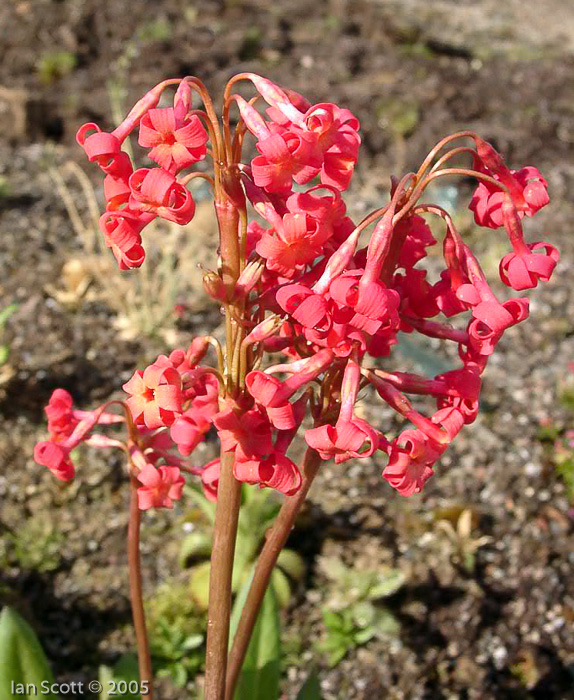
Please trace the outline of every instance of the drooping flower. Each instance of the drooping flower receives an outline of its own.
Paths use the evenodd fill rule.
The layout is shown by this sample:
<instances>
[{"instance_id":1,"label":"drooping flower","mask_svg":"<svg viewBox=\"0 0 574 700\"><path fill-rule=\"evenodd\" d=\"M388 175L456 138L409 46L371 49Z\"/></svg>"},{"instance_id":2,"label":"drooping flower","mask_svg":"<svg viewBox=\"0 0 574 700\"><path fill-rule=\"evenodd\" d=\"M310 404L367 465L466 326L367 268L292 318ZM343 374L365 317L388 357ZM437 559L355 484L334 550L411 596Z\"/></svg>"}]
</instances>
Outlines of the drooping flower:
<instances>
[{"instance_id":1,"label":"drooping flower","mask_svg":"<svg viewBox=\"0 0 574 700\"><path fill-rule=\"evenodd\" d=\"M172 425L176 418L182 411L182 400L181 379L180 375L165 356L160 356L156 362L146 368L144 372L137 370L129 381L123 385L124 391L130 395L126 401L135 423L142 424L151 429Z\"/></svg>"},{"instance_id":2,"label":"drooping flower","mask_svg":"<svg viewBox=\"0 0 574 700\"><path fill-rule=\"evenodd\" d=\"M178 467L168 466L156 467L148 462L138 473L137 480L143 485L137 488L138 508L143 511L153 508L173 508L173 501L181 499L183 487L185 482Z\"/></svg>"},{"instance_id":3,"label":"drooping flower","mask_svg":"<svg viewBox=\"0 0 574 700\"><path fill-rule=\"evenodd\" d=\"M208 135L198 116L180 116L174 108L150 109L142 118L139 128L139 145L152 149L147 156L169 172L175 173L205 158L207 147Z\"/></svg>"},{"instance_id":4,"label":"drooping flower","mask_svg":"<svg viewBox=\"0 0 574 700\"><path fill-rule=\"evenodd\" d=\"M286 455L274 450L269 456L260 459L236 460L234 464L234 473L236 480L274 489L288 496L295 494L301 486L302 478L298 468Z\"/></svg>"},{"instance_id":5,"label":"drooping flower","mask_svg":"<svg viewBox=\"0 0 574 700\"><path fill-rule=\"evenodd\" d=\"M180 225L188 224L193 218L195 211L195 204L191 194L185 187L178 182L173 174L162 168L140 168L132 173L129 179L129 184L131 191L129 202L130 209L137 212L152 213L167 220L172 221Z\"/></svg>"}]
</instances>

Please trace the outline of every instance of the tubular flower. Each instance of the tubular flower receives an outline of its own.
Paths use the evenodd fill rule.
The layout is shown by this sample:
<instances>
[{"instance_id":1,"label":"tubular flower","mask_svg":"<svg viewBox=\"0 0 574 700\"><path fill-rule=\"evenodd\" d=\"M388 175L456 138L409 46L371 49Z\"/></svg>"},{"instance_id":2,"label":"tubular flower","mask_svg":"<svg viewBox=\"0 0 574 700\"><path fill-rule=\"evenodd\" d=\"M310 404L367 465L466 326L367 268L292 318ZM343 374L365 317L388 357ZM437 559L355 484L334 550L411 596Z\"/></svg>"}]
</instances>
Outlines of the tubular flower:
<instances>
[{"instance_id":1,"label":"tubular flower","mask_svg":"<svg viewBox=\"0 0 574 700\"><path fill-rule=\"evenodd\" d=\"M217 428L223 451L235 451L236 460L248 460L254 457L259 457L270 454L273 449L271 427L267 418L258 409L251 409L239 417L232 407L228 407L214 416L213 423Z\"/></svg>"},{"instance_id":2,"label":"tubular flower","mask_svg":"<svg viewBox=\"0 0 574 700\"><path fill-rule=\"evenodd\" d=\"M44 409L48 419L48 429L52 437L56 439L68 437L73 431L79 421L75 416L73 410L73 401L71 396L65 389L56 389L52 394L48 404Z\"/></svg>"},{"instance_id":3,"label":"tubular flower","mask_svg":"<svg viewBox=\"0 0 574 700\"><path fill-rule=\"evenodd\" d=\"M254 183L269 192L282 193L291 193L292 179L299 184L305 184L315 177L319 173L321 166L321 159L313 141L304 133L285 132L271 133L263 139L257 142L256 147L260 154L251 161Z\"/></svg>"},{"instance_id":4,"label":"tubular flower","mask_svg":"<svg viewBox=\"0 0 574 700\"><path fill-rule=\"evenodd\" d=\"M182 411L182 398L181 377L165 356L160 356L156 362L146 368L143 372L137 370L129 381L123 385L123 389L129 396L126 403L136 424L142 424L151 429L172 425L176 418Z\"/></svg>"},{"instance_id":5,"label":"tubular flower","mask_svg":"<svg viewBox=\"0 0 574 700\"><path fill-rule=\"evenodd\" d=\"M518 171L510 171L513 187L511 191L511 196L521 218L525 215L531 217L549 202L548 184L536 168L526 167ZM480 182L471 200L469 207L474 214L475 221L478 225L496 229L503 225L503 218L502 207L504 200L504 191L489 182ZM502 179L495 172L494 179Z\"/></svg>"},{"instance_id":6,"label":"tubular flower","mask_svg":"<svg viewBox=\"0 0 574 700\"><path fill-rule=\"evenodd\" d=\"M138 141L141 146L151 148L148 157L164 169L170 172L175 173L205 158L207 151L208 135L198 116L180 116L174 108L150 109L140 122L139 137Z\"/></svg>"},{"instance_id":7,"label":"tubular flower","mask_svg":"<svg viewBox=\"0 0 574 700\"><path fill-rule=\"evenodd\" d=\"M217 498L217 491L220 473L220 459L214 459L206 464L200 472L203 490L206 498L212 502L216 502Z\"/></svg>"},{"instance_id":8,"label":"tubular flower","mask_svg":"<svg viewBox=\"0 0 574 700\"><path fill-rule=\"evenodd\" d=\"M316 221L304 214L285 214L275 226L264 232L256 245L256 252L266 260L268 269L288 277L292 277L321 254L326 239L325 230L320 228Z\"/></svg>"},{"instance_id":9,"label":"tubular flower","mask_svg":"<svg viewBox=\"0 0 574 700\"><path fill-rule=\"evenodd\" d=\"M108 211L101 217L99 222L106 244L112 251L121 269L130 269L140 267L145 259L145 253L142 243L141 232L148 223L155 218L155 214L141 214L124 209L116 211Z\"/></svg>"},{"instance_id":10,"label":"tubular flower","mask_svg":"<svg viewBox=\"0 0 574 700\"><path fill-rule=\"evenodd\" d=\"M185 481L177 467L165 466L156 467L148 463L138 472L137 479L142 485L137 490L138 503L139 509L143 511L153 508L173 508L173 501L181 499L183 488Z\"/></svg>"},{"instance_id":11,"label":"tubular flower","mask_svg":"<svg viewBox=\"0 0 574 700\"><path fill-rule=\"evenodd\" d=\"M56 478L62 481L71 481L75 475L75 468L70 458L70 450L63 444L50 441L44 441L36 444L34 452L34 458L37 463L48 468Z\"/></svg>"},{"instance_id":12,"label":"tubular flower","mask_svg":"<svg viewBox=\"0 0 574 700\"><path fill-rule=\"evenodd\" d=\"M288 496L292 495L298 491L301 485L302 478L298 468L286 455L275 451L261 459L236 460L234 464L234 475L237 480L252 484L258 484L262 487L270 487Z\"/></svg>"},{"instance_id":13,"label":"tubular flower","mask_svg":"<svg viewBox=\"0 0 574 700\"><path fill-rule=\"evenodd\" d=\"M54 434L51 440L37 443L34 450L34 458L37 463L48 468L56 478L62 481L71 481L75 475L75 468L70 457L70 452L82 442L88 439L89 434L103 415L103 407L91 412L85 412L84 416L76 424L71 432L69 431L70 423L68 418L65 419L67 425L65 431ZM65 406L68 402L67 398L59 392L56 400L52 404L49 409L53 417L56 417L56 421L63 418L64 413L68 413ZM106 416L106 422L111 422Z\"/></svg>"},{"instance_id":14,"label":"tubular flower","mask_svg":"<svg viewBox=\"0 0 574 700\"><path fill-rule=\"evenodd\" d=\"M83 149L91 162L96 162L105 173L116 178L128 177L133 170L129 155L121 150L121 141L117 136L111 133L103 132L95 123L89 123L82 126L78 131L76 137L77 142Z\"/></svg>"},{"instance_id":15,"label":"tubular flower","mask_svg":"<svg viewBox=\"0 0 574 700\"><path fill-rule=\"evenodd\" d=\"M535 287L539 281L549 281L559 259L559 254L556 248L547 242L541 241L533 243L526 244L526 250L510 253L503 257L500 263L500 275L503 282L513 289L519 291Z\"/></svg>"},{"instance_id":16,"label":"tubular flower","mask_svg":"<svg viewBox=\"0 0 574 700\"><path fill-rule=\"evenodd\" d=\"M434 474L433 467L439 456L439 452L429 441L421 431L414 429L409 429L402 432L398 438L392 444L389 451L389 461L382 473L384 479L403 496L410 496L416 493L420 493L427 480Z\"/></svg>"},{"instance_id":17,"label":"tubular flower","mask_svg":"<svg viewBox=\"0 0 574 700\"><path fill-rule=\"evenodd\" d=\"M325 425L312 429L308 429L305 433L305 440L310 447L316 450L324 461L333 458L337 464L353 458L365 458L373 455L378 446L378 438L376 430L365 420L355 418L351 420L338 420L335 426Z\"/></svg>"},{"instance_id":18,"label":"tubular flower","mask_svg":"<svg viewBox=\"0 0 574 700\"><path fill-rule=\"evenodd\" d=\"M129 184L131 191L129 205L132 210L156 214L162 218L172 221L180 225L185 225L191 221L195 212L195 204L190 192L182 185L177 182L173 174L162 168L142 168L133 172L129 179Z\"/></svg>"},{"instance_id":19,"label":"tubular flower","mask_svg":"<svg viewBox=\"0 0 574 700\"><path fill-rule=\"evenodd\" d=\"M74 409L68 392L55 391L46 409L51 440L38 444L35 457L65 481L74 475L70 452L80 440L99 447L119 446L130 453L131 476L139 478L140 508L168 506L181 495L182 472L200 477L207 499L216 500L220 469L219 459L200 469L190 465L189 456L214 426L224 452L233 453L235 478L243 482L273 488L289 496L301 488L302 476L286 453L301 425L314 460L368 458L380 450L388 456L382 477L403 496L421 491L444 451L462 428L477 418L483 372L505 330L529 318L529 299L498 297L448 211L429 201L427 189L438 177L465 172L479 183L469 204L478 225L505 229L511 248L498 265L502 283L521 292L549 280L558 262L558 252L549 242L525 242L521 223L548 203L548 184L536 168L509 169L495 148L469 130L443 139L416 170L400 178L391 177L389 197L356 225L348 215L343 193L349 185L360 149L359 122L350 111L331 103L315 103L254 73L244 73L231 80L226 92L220 121L199 79L166 80L148 92L114 131L107 134L94 124L83 125L76 137L89 159L103 170L106 210L99 222L105 241L122 269L137 268L145 261L143 229L158 216L184 226L194 217L195 204L186 184L198 176L214 188L221 235L218 268L203 274L205 292L224 308L227 317L225 350L214 337L197 338L187 350L177 349L136 374L126 383L129 436L126 443L86 430L89 413ZM431 339L433 345L455 343L453 369L432 377L393 371L390 365L399 332ZM385 436L379 423L363 420L356 407L359 390L374 393L409 424L393 435ZM132 131L157 167L135 169L122 144ZM229 90L240 80L248 80L254 93L249 101ZM209 155L213 170L179 174ZM164 89L176 85L172 107L157 107ZM469 153L473 161L465 171L445 164ZM217 368L199 365L209 348L217 351ZM265 353L283 353L284 359L269 367L264 363ZM253 138L255 156L246 160L242 154L245 141ZM240 116L234 133L230 114L237 106ZM261 220L245 217L247 201ZM110 414L99 413L99 424L115 422ZM192 109L192 99L202 98L205 109ZM422 412L423 396L435 414ZM440 227L430 227L430 216L440 218ZM385 358L383 370L372 358Z\"/></svg>"}]
</instances>

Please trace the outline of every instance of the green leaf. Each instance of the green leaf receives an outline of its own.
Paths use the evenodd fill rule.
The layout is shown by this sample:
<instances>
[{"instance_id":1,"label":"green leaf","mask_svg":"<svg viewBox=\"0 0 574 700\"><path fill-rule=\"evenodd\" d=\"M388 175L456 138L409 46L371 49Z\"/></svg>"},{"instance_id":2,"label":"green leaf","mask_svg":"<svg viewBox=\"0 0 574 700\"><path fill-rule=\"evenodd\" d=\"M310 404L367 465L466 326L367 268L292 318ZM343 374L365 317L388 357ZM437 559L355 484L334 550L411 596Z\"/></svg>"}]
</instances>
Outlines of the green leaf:
<instances>
[{"instance_id":1,"label":"green leaf","mask_svg":"<svg viewBox=\"0 0 574 700\"><path fill-rule=\"evenodd\" d=\"M297 553L292 550L287 549L283 549L279 555L277 562L277 565L287 574L296 581L300 581L305 575L306 567L304 559Z\"/></svg>"},{"instance_id":2,"label":"green leaf","mask_svg":"<svg viewBox=\"0 0 574 700\"><path fill-rule=\"evenodd\" d=\"M197 558L202 558L209 557L212 547L212 539L204 532L197 531L189 534L182 542L179 554L179 561L182 568L188 566L190 560Z\"/></svg>"},{"instance_id":3,"label":"green leaf","mask_svg":"<svg viewBox=\"0 0 574 700\"><path fill-rule=\"evenodd\" d=\"M297 700L321 700L320 687L319 679L315 670L312 670L300 690L297 696Z\"/></svg>"},{"instance_id":4,"label":"green leaf","mask_svg":"<svg viewBox=\"0 0 574 700\"><path fill-rule=\"evenodd\" d=\"M280 664L280 628L279 611L274 590L272 586L266 592L241 673L235 695L235 700L276 700L279 696ZM243 586L236 600L232 617L232 628L235 633L242 608L245 602L251 581L251 576Z\"/></svg>"},{"instance_id":5,"label":"green leaf","mask_svg":"<svg viewBox=\"0 0 574 700\"><path fill-rule=\"evenodd\" d=\"M1 345L0 346L0 366L4 365L7 361L10 353L10 349L8 345L4 344L3 344Z\"/></svg>"},{"instance_id":6,"label":"green leaf","mask_svg":"<svg viewBox=\"0 0 574 700\"><path fill-rule=\"evenodd\" d=\"M2 329L6 322L9 317L17 311L18 305L14 304L6 307L0 312L0 329Z\"/></svg>"},{"instance_id":7,"label":"green leaf","mask_svg":"<svg viewBox=\"0 0 574 700\"><path fill-rule=\"evenodd\" d=\"M204 639L204 635L200 634L196 634L190 636L184 640L182 644L182 648L188 651L194 650L199 648L203 643Z\"/></svg>"},{"instance_id":8,"label":"green leaf","mask_svg":"<svg viewBox=\"0 0 574 700\"><path fill-rule=\"evenodd\" d=\"M124 654L116 663L113 668L106 666L100 666L99 671L99 680L103 687L100 693L100 700L110 700L116 695L108 693L115 687L113 684L117 684L121 681L125 682L129 688L131 682L134 687L139 686L139 671L137 657L133 654ZM120 696L126 700L140 700L141 696L139 693L135 693L125 692Z\"/></svg>"},{"instance_id":9,"label":"green leaf","mask_svg":"<svg viewBox=\"0 0 574 700\"><path fill-rule=\"evenodd\" d=\"M398 637L400 632L400 624L396 617L388 610L383 608L384 609L377 609L375 618L372 624L377 636L380 638Z\"/></svg>"},{"instance_id":10,"label":"green leaf","mask_svg":"<svg viewBox=\"0 0 574 700\"><path fill-rule=\"evenodd\" d=\"M18 690L17 684L22 684L24 688L30 683L41 692L47 681L50 686L53 682L53 676L47 660L39 641L33 630L23 618L11 608L6 605L0 615L0 699L5 700L12 700L21 697L23 693L13 693L12 687ZM57 700L56 696L50 692L42 693L42 697L51 700Z\"/></svg>"},{"instance_id":11,"label":"green leaf","mask_svg":"<svg viewBox=\"0 0 574 700\"><path fill-rule=\"evenodd\" d=\"M365 601L353 605L352 609L353 621L359 628L364 629L373 623L376 615L376 611L374 607L371 603Z\"/></svg>"},{"instance_id":12,"label":"green leaf","mask_svg":"<svg viewBox=\"0 0 574 700\"><path fill-rule=\"evenodd\" d=\"M396 592L404 585L406 578L403 572L398 569L388 569L382 572L377 572L376 579L371 586L368 593L368 598L374 600L391 596Z\"/></svg>"},{"instance_id":13,"label":"green leaf","mask_svg":"<svg viewBox=\"0 0 574 700\"><path fill-rule=\"evenodd\" d=\"M280 569L276 568L272 571L271 584L274 590L279 607L284 609L288 605L291 594L290 584L284 573Z\"/></svg>"},{"instance_id":14,"label":"green leaf","mask_svg":"<svg viewBox=\"0 0 574 700\"><path fill-rule=\"evenodd\" d=\"M365 644L369 641L376 635L376 631L373 627L369 626L356 632L354 636L354 641L355 645L360 646Z\"/></svg>"},{"instance_id":15,"label":"green leaf","mask_svg":"<svg viewBox=\"0 0 574 700\"><path fill-rule=\"evenodd\" d=\"M191 569L190 582L190 590L191 594L198 606L207 611L209 597L210 561L207 561L197 565Z\"/></svg>"},{"instance_id":16,"label":"green leaf","mask_svg":"<svg viewBox=\"0 0 574 700\"><path fill-rule=\"evenodd\" d=\"M322 612L323 621L326 627L332 630L338 630L343 628L343 620L342 615L328 609L324 609Z\"/></svg>"},{"instance_id":17,"label":"green leaf","mask_svg":"<svg viewBox=\"0 0 574 700\"><path fill-rule=\"evenodd\" d=\"M344 580L349 573L349 570L339 558L322 556L318 559L319 568L326 577L335 582Z\"/></svg>"}]
</instances>

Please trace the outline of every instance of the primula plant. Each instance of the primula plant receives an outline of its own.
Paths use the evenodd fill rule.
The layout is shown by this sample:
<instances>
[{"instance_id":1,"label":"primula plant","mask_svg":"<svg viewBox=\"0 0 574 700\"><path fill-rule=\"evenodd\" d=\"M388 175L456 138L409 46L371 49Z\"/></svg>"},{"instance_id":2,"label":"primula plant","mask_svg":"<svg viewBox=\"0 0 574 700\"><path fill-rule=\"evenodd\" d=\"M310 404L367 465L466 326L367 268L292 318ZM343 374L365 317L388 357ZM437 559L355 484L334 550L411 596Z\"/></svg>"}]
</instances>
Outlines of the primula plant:
<instances>
[{"instance_id":1,"label":"primula plant","mask_svg":"<svg viewBox=\"0 0 574 700\"><path fill-rule=\"evenodd\" d=\"M295 92L249 72L232 77L225 89L220 117L204 84L195 77L163 81L147 93L114 131L105 132L92 122L81 127L76 138L89 160L102 169L107 207L100 220L102 235L122 270L145 265L145 227L158 216L184 226L193 219L195 204L187 184L199 177L211 185L219 228L219 269L205 272L204 289L225 312L225 340L222 345L212 336L198 337L135 373L123 387L126 400L109 402L90 411L76 409L68 392L56 389L46 409L51 439L37 444L34 458L64 482L76 476L70 453L82 442L97 448L117 448L125 452L131 493L128 545L133 616L136 630L141 679L152 683L140 578L139 531L141 511L171 507L182 495L185 479L201 479L206 499L217 501L211 562L205 683L205 700L231 699L273 568L321 464L371 458L380 463L383 479L403 497L420 492L454 437L477 416L482 375L505 330L529 318L528 298L496 295L446 209L422 199L431 184L446 177L473 178L478 183L469 205L478 226L505 230L511 247L499 263L502 283L520 293L551 277L559 252L547 242L525 242L521 223L548 203L547 182L533 166L511 171L494 147L470 130L447 136L432 149L418 170L391 180L390 199L357 224L347 214L344 198L357 162L361 140L359 120L349 110L330 103L312 104ZM260 554L232 646L228 653L233 562L242 483L279 490L286 497ZM399 330L455 344L461 366L430 378L393 369L390 360ZM369 389L410 424L396 436L356 415L357 396ZM433 283L421 267L429 248L438 244L428 224L429 216L442 220L442 273ZM220 457L198 466L192 453L213 426L220 439ZM123 145L134 131L154 166L136 169ZM436 409L428 417L413 408L408 394L429 396ZM289 455L289 447L299 432L308 448L299 465ZM243 155L247 141L254 139L257 155L250 160ZM168 89L175 88L172 106L157 106ZM241 82L252 92L246 99L235 91ZM211 168L195 168L206 157Z\"/></svg>"}]
</instances>

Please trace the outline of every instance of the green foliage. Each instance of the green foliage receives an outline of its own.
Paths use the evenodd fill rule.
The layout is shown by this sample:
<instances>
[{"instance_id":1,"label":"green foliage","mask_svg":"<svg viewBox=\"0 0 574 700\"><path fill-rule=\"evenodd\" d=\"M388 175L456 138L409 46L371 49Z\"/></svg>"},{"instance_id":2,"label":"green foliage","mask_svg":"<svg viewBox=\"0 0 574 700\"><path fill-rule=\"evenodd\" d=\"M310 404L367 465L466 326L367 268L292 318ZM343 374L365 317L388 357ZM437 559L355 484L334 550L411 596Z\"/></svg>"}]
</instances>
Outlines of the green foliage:
<instances>
[{"instance_id":1,"label":"green foliage","mask_svg":"<svg viewBox=\"0 0 574 700\"><path fill-rule=\"evenodd\" d=\"M118 696L109 693L112 688L111 681L115 684L122 682L126 683L128 690L131 682L134 688L136 683L139 685L139 670L137 658L134 654L124 654L116 663L113 667L103 665L99 667L99 680L102 686L102 689L99 696L100 700L113 700L111 699ZM122 700L141 700L141 693L136 693L124 692L121 696Z\"/></svg>"},{"instance_id":2,"label":"green foliage","mask_svg":"<svg viewBox=\"0 0 574 700\"><path fill-rule=\"evenodd\" d=\"M242 505L239 517L232 586L234 594L238 592L250 574L264 541L266 532L273 522L280 508L280 502L272 491L248 486L244 486L242 494ZM191 533L183 540L180 550L180 561L183 566L191 566L191 592L197 604L204 609L207 608L209 585L209 561L212 539L211 533L199 530ZM280 607L287 605L291 592L290 580L297 581L301 580L305 573L305 563L298 553L290 550L283 550L279 558L277 566L272 575L272 584ZM189 493L196 506L200 511L201 517L212 529L216 505L206 500L203 494L194 489L190 489ZM190 520L198 520L191 514Z\"/></svg>"},{"instance_id":3,"label":"green foliage","mask_svg":"<svg viewBox=\"0 0 574 700\"><path fill-rule=\"evenodd\" d=\"M247 652L238 683L235 695L235 700L274 700L279 697L280 668L281 654L279 608L273 585L270 586L265 595ZM232 617L232 634L236 630L239 620L249 589L252 577L248 577L245 581L235 601Z\"/></svg>"},{"instance_id":4,"label":"green foliage","mask_svg":"<svg viewBox=\"0 0 574 700\"><path fill-rule=\"evenodd\" d=\"M322 612L326 636L319 645L319 649L327 654L328 661L331 666L335 666L353 649L363 645L375 637L384 638L397 636L400 630L399 623L389 610L377 608L371 603L367 601L362 603L356 603L348 608L340 611L325 609Z\"/></svg>"},{"instance_id":5,"label":"green foliage","mask_svg":"<svg viewBox=\"0 0 574 700\"><path fill-rule=\"evenodd\" d=\"M3 335L4 329L7 321L10 316L17 311L18 305L13 304L6 307L0 312L0 340ZM0 367L6 363L9 357L10 349L8 344L0 342Z\"/></svg>"},{"instance_id":6,"label":"green foliage","mask_svg":"<svg viewBox=\"0 0 574 700\"><path fill-rule=\"evenodd\" d=\"M24 689L28 683L39 689L46 688L46 683L50 686L53 682L52 673L39 641L34 632L27 622L10 607L5 607L0 615L0 699L5 700L15 700L26 693L18 692L21 684ZM56 696L47 689L41 696L50 700L57 700ZM12 686L16 692L12 693Z\"/></svg>"},{"instance_id":7,"label":"green foliage","mask_svg":"<svg viewBox=\"0 0 574 700\"><path fill-rule=\"evenodd\" d=\"M564 483L569 501L574 501L574 450L564 447L556 451L555 458L555 467L557 475L561 478Z\"/></svg>"},{"instance_id":8,"label":"green foliage","mask_svg":"<svg viewBox=\"0 0 574 700\"><path fill-rule=\"evenodd\" d=\"M378 121L380 125L389 129L395 134L401 137L405 137L413 133L419 121L419 108L416 102L410 99L406 100L395 98L388 98L379 103L376 108L376 113Z\"/></svg>"},{"instance_id":9,"label":"green foliage","mask_svg":"<svg viewBox=\"0 0 574 700\"><path fill-rule=\"evenodd\" d=\"M202 667L204 656L204 645L207 621L204 613L192 599L189 594L189 583L178 581L169 581L160 586L146 607L150 640L150 647L154 669L158 677L170 677L176 686L183 687L193 678Z\"/></svg>"},{"instance_id":10,"label":"green foliage","mask_svg":"<svg viewBox=\"0 0 574 700\"><path fill-rule=\"evenodd\" d=\"M9 181L6 176L0 176L0 199L9 197L11 193L11 189Z\"/></svg>"},{"instance_id":11,"label":"green foliage","mask_svg":"<svg viewBox=\"0 0 574 700\"><path fill-rule=\"evenodd\" d=\"M168 41L171 37L173 33L172 25L168 19L164 17L161 17L148 23L141 25L137 32L137 39L144 44Z\"/></svg>"},{"instance_id":12,"label":"green foliage","mask_svg":"<svg viewBox=\"0 0 574 700\"><path fill-rule=\"evenodd\" d=\"M239 56L240 60L252 60L258 58L261 52L263 35L260 27L253 25L248 27L244 35L242 45L239 51Z\"/></svg>"},{"instance_id":13,"label":"green foliage","mask_svg":"<svg viewBox=\"0 0 574 700\"><path fill-rule=\"evenodd\" d=\"M37 72L40 80L46 84L50 84L69 75L76 68L77 62L77 57L72 53L68 51L51 51L43 54L40 59L37 66Z\"/></svg>"},{"instance_id":14,"label":"green foliage","mask_svg":"<svg viewBox=\"0 0 574 700\"><path fill-rule=\"evenodd\" d=\"M297 700L321 700L320 685L318 676L315 670L311 671L304 684L301 688L297 696Z\"/></svg>"},{"instance_id":15,"label":"green foliage","mask_svg":"<svg viewBox=\"0 0 574 700\"><path fill-rule=\"evenodd\" d=\"M0 566L17 566L23 569L44 572L53 571L59 567L61 560L61 547L63 539L62 533L56 529L53 523L45 518L38 516L22 522L15 531L8 531L0 542Z\"/></svg>"},{"instance_id":16,"label":"green foliage","mask_svg":"<svg viewBox=\"0 0 574 700\"><path fill-rule=\"evenodd\" d=\"M561 479L564 484L567 496L570 501L574 501L574 430L564 428L551 422L545 422L540 425L537 432L537 437L543 445L546 459L553 465L557 476ZM562 392L561 397L564 406L569 410L568 402L563 397L571 395L567 392Z\"/></svg>"},{"instance_id":17,"label":"green foliage","mask_svg":"<svg viewBox=\"0 0 574 700\"><path fill-rule=\"evenodd\" d=\"M322 612L325 634L318 646L319 650L326 653L330 665L335 666L353 649L366 643L374 638L387 638L397 636L400 629L397 619L388 609L374 602L393 595L404 585L405 579L404 575L400 570L386 567L375 569L350 569L340 559L333 557L324 557L319 560L319 567L331 583L328 602Z\"/></svg>"}]
</instances>

